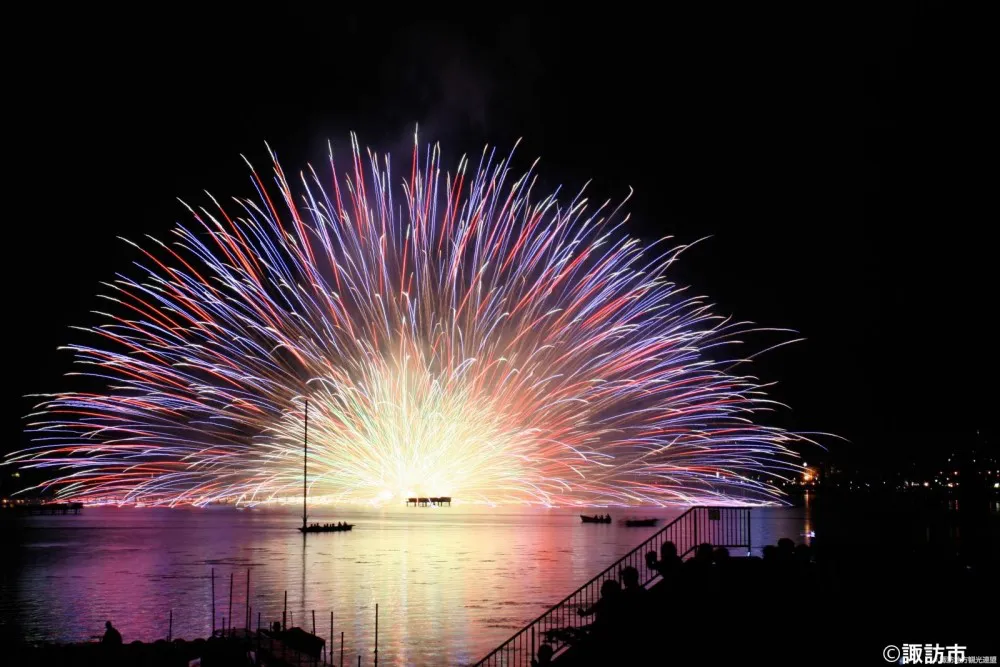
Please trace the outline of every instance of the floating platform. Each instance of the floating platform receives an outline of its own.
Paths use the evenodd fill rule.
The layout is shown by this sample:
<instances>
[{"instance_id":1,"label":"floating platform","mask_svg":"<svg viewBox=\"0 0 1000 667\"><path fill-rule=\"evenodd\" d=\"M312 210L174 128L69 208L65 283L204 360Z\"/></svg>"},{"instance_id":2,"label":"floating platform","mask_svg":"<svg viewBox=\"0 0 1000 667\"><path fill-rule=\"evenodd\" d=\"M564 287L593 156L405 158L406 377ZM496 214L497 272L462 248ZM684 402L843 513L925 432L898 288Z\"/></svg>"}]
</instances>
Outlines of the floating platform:
<instances>
[{"instance_id":1,"label":"floating platform","mask_svg":"<svg viewBox=\"0 0 1000 667\"><path fill-rule=\"evenodd\" d=\"M430 506L451 506L452 498L450 497L412 497L407 499L406 506L412 505L416 507L421 506L425 507Z\"/></svg>"}]
</instances>

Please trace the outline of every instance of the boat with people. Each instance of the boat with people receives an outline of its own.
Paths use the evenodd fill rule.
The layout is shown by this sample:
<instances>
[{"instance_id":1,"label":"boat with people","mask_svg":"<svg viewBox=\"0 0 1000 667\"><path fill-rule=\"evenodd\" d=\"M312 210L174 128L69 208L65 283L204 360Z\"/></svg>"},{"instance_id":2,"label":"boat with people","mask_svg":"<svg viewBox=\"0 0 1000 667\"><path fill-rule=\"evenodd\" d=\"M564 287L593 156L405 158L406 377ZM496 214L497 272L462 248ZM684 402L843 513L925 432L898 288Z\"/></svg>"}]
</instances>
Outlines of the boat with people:
<instances>
[{"instance_id":1,"label":"boat with people","mask_svg":"<svg viewBox=\"0 0 1000 667\"><path fill-rule=\"evenodd\" d=\"M658 519L656 518L646 518L642 519L627 519L625 522L626 527L651 527L657 525Z\"/></svg>"},{"instance_id":2,"label":"boat with people","mask_svg":"<svg viewBox=\"0 0 1000 667\"><path fill-rule=\"evenodd\" d=\"M352 530L355 525L344 522L337 522L339 523L311 524L299 528L300 532L307 533L343 532Z\"/></svg>"},{"instance_id":3,"label":"boat with people","mask_svg":"<svg viewBox=\"0 0 1000 667\"><path fill-rule=\"evenodd\" d=\"M308 471L307 465L308 457L308 398L305 402L304 429L304 455L303 478L303 505L302 524L298 529L302 534L313 533L344 532L353 530L354 525L346 522L331 523L319 524L320 523L307 524Z\"/></svg>"},{"instance_id":4,"label":"boat with people","mask_svg":"<svg viewBox=\"0 0 1000 667\"><path fill-rule=\"evenodd\" d=\"M612 521L610 515L593 515L595 516L580 515L581 521L584 523L593 523L610 524Z\"/></svg>"}]
</instances>

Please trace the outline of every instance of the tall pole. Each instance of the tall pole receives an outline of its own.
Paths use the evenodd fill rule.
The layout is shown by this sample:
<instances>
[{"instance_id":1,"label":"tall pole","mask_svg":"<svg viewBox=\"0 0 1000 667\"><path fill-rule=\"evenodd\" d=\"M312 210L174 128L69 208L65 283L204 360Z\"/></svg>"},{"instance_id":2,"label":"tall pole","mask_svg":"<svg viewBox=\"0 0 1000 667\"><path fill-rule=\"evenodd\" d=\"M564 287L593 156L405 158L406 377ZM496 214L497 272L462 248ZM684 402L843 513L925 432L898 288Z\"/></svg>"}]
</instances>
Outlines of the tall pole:
<instances>
[{"instance_id":1,"label":"tall pole","mask_svg":"<svg viewBox=\"0 0 1000 667\"><path fill-rule=\"evenodd\" d=\"M374 665L377 667L378 663L378 603L376 603L375 616L375 640L374 661Z\"/></svg>"},{"instance_id":2,"label":"tall pole","mask_svg":"<svg viewBox=\"0 0 1000 667\"><path fill-rule=\"evenodd\" d=\"M228 612L229 624L230 629L233 624L232 610L233 590L234 574L235 573L231 572L231 583L230 587L229 608ZM226 634L231 634L230 632Z\"/></svg>"},{"instance_id":3,"label":"tall pole","mask_svg":"<svg viewBox=\"0 0 1000 667\"><path fill-rule=\"evenodd\" d=\"M216 617L215 606L215 596L214 573L214 567L211 570L211 580L212 602L212 635L214 638L215 632L215 621Z\"/></svg>"},{"instance_id":4,"label":"tall pole","mask_svg":"<svg viewBox=\"0 0 1000 667\"><path fill-rule=\"evenodd\" d=\"M246 622L245 627L249 633L251 625L251 608L249 603L250 583L250 570L249 567L247 571L246 594Z\"/></svg>"},{"instance_id":5,"label":"tall pole","mask_svg":"<svg viewBox=\"0 0 1000 667\"><path fill-rule=\"evenodd\" d=\"M344 650L344 633L342 630L340 640L340 664L339 662L340 667L343 667L344 663L344 656L343 658Z\"/></svg>"},{"instance_id":6,"label":"tall pole","mask_svg":"<svg viewBox=\"0 0 1000 667\"><path fill-rule=\"evenodd\" d=\"M303 529L305 529L307 524L307 464L308 442L308 399L305 399L305 406L304 431L304 467L303 490Z\"/></svg>"}]
</instances>

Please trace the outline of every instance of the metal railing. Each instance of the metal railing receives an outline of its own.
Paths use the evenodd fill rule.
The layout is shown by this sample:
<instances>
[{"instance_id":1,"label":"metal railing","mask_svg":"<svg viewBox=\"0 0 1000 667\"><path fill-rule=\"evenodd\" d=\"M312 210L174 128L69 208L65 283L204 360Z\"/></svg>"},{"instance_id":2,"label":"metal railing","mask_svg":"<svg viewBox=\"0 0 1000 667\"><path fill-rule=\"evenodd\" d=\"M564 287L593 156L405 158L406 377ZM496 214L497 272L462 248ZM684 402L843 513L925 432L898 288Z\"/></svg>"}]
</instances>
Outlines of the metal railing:
<instances>
[{"instance_id":1,"label":"metal railing","mask_svg":"<svg viewBox=\"0 0 1000 667\"><path fill-rule=\"evenodd\" d=\"M693 554L699 544L704 543L731 548L745 548L748 556L751 546L750 509L733 507L692 507L519 631L477 663L473 667L529 667L539 645L545 643L549 644L557 655L570 645L567 639L575 631L581 631L590 621L577 613L581 609L588 608L600 599L600 588L606 580L619 578L621 569L630 566L636 568L643 586L647 586L659 577L658 572L648 566L645 558L646 552L655 551L659 558L661 546L668 541L673 542L681 558L685 558Z\"/></svg>"}]
</instances>

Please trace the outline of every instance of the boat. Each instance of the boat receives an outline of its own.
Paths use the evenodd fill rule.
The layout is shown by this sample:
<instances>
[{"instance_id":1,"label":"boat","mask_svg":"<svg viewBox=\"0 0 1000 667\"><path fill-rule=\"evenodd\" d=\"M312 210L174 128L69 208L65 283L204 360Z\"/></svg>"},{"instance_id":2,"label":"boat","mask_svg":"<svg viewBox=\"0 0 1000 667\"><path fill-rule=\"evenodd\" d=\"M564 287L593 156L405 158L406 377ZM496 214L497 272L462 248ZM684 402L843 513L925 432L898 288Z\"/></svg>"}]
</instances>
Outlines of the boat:
<instances>
[{"instance_id":1,"label":"boat","mask_svg":"<svg viewBox=\"0 0 1000 667\"><path fill-rule=\"evenodd\" d=\"M628 527L651 527L656 525L659 519L653 518L647 518L643 519L627 519L624 524Z\"/></svg>"},{"instance_id":2,"label":"boat","mask_svg":"<svg viewBox=\"0 0 1000 667\"><path fill-rule=\"evenodd\" d=\"M608 524L612 522L611 516L593 516L579 515L583 523L597 523Z\"/></svg>"},{"instance_id":3,"label":"boat","mask_svg":"<svg viewBox=\"0 0 1000 667\"><path fill-rule=\"evenodd\" d=\"M338 524L314 524L305 526L299 528L300 532L305 533L343 532L352 530L354 526L353 524L343 523Z\"/></svg>"},{"instance_id":4,"label":"boat","mask_svg":"<svg viewBox=\"0 0 1000 667\"><path fill-rule=\"evenodd\" d=\"M307 465L308 443L308 399L305 404L304 437L304 458L303 505L302 526L297 529L303 534L312 533L343 532L352 530L355 525L344 522L336 524L307 524L307 508L308 478Z\"/></svg>"}]
</instances>

